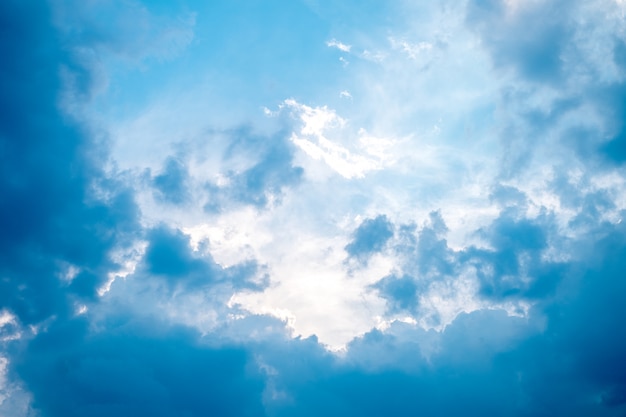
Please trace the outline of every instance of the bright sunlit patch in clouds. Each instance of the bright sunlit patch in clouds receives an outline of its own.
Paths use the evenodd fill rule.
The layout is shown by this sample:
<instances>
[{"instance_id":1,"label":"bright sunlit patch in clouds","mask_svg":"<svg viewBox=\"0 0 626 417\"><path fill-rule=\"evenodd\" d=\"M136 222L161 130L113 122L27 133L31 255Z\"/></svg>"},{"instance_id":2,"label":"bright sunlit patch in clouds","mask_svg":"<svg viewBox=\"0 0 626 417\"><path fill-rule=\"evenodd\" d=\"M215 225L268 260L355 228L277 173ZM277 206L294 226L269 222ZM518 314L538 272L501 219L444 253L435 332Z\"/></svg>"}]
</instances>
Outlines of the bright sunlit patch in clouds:
<instances>
[{"instance_id":1,"label":"bright sunlit patch in clouds","mask_svg":"<svg viewBox=\"0 0 626 417\"><path fill-rule=\"evenodd\" d=\"M363 177L369 171L382 169L391 163L390 156L386 151L392 145L392 141L368 136L363 129L359 129L357 137L351 138L344 135L355 135L350 129L345 129L348 121L338 116L334 110L329 109L325 106L313 108L290 99L285 101L286 108L295 117L301 120L302 127L292 134L291 140L310 157L316 160L321 160L342 176L348 179ZM337 143L327 137L340 138ZM350 94L342 92L344 96L351 98Z\"/></svg>"},{"instance_id":2,"label":"bright sunlit patch in clouds","mask_svg":"<svg viewBox=\"0 0 626 417\"><path fill-rule=\"evenodd\" d=\"M303 223L308 220L290 211L290 203L286 202L286 210L278 210L275 215L247 210L223 215L213 224L203 224L182 229L191 237L190 244L198 249L203 241L209 242L206 248L215 261L226 268L249 259L254 259L267 266L270 279L269 287L260 293L245 291L234 295L229 302L230 306L240 308L256 314L270 314L287 321L295 336L317 335L322 343L334 348L343 346L356 336L375 326L383 313L384 302L366 287L391 271L394 259L383 256L374 258L368 268L351 275L345 265L346 254L343 247L348 243L346 232L336 228L333 235L329 236L314 229L315 225ZM275 228L279 225L284 227L279 231ZM318 216L315 222L324 220Z\"/></svg>"},{"instance_id":3,"label":"bright sunlit patch in clouds","mask_svg":"<svg viewBox=\"0 0 626 417\"><path fill-rule=\"evenodd\" d=\"M272 266L270 270L273 281L268 289L260 294L252 293L235 295L230 302L258 314L265 313L274 314L273 311L288 311L290 315L289 324L293 331L294 336L301 335L305 337L316 334L321 342L335 349L344 346L357 335L364 333L376 325L384 312L384 303L372 291L368 291L367 287L389 271L393 264L382 259L376 264L354 276L348 275L344 264L345 254L342 247L346 242L340 238L329 239L324 237L300 234L296 236L285 236L285 243L275 242L262 259L269 261Z\"/></svg>"},{"instance_id":4,"label":"bright sunlit patch in clouds","mask_svg":"<svg viewBox=\"0 0 626 417\"><path fill-rule=\"evenodd\" d=\"M190 236L191 247L195 250L199 250L200 243L204 241L208 242L208 249L211 255L219 264L228 267L243 261L258 258L261 248L272 245L274 238L267 226L267 216L249 208L222 214L211 223L203 223L181 228L184 232Z\"/></svg>"}]
</instances>

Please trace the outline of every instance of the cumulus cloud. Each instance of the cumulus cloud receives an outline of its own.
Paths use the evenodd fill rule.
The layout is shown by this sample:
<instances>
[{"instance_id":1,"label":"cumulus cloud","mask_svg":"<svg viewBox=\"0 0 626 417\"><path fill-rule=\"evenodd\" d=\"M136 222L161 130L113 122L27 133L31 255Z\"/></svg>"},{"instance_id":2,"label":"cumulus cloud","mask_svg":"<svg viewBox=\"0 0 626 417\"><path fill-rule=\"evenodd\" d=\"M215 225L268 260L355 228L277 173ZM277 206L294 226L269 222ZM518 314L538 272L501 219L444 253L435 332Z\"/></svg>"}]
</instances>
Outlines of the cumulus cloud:
<instances>
[{"instance_id":1,"label":"cumulus cloud","mask_svg":"<svg viewBox=\"0 0 626 417\"><path fill-rule=\"evenodd\" d=\"M55 325L29 345L15 361L15 367L34 395L33 406L46 416L107 416L113 413L124 416L146 413L157 416L165 416L182 413L191 416L214 414L238 416L263 415L261 399L263 384L259 374L247 365L249 359L244 351L235 347L215 348L205 344L187 329L169 328L167 324L157 322L137 323L119 322L103 331L90 332L84 320Z\"/></svg>"},{"instance_id":2,"label":"cumulus cloud","mask_svg":"<svg viewBox=\"0 0 626 417\"><path fill-rule=\"evenodd\" d=\"M60 65L73 61L54 40L54 32L49 25L49 11L36 5L27 6L10 3L3 6L2 17L8 29L21 42L16 44L4 37L1 45L9 63L1 78L7 92L0 107L7 110L2 117L2 202L0 208L4 231L1 238L3 279L0 299L3 307L9 308L23 323L34 324L52 315L65 315L69 313L70 298L89 300L95 298L95 290L103 281L108 270L116 267L108 254L119 245L127 245L137 229L137 213L131 192L113 180L105 178L100 167L92 162L106 156L79 126L68 124L65 116L59 112L57 105L60 83L57 76ZM67 265L74 265L76 272L69 283L57 277L66 272ZM31 50L44 51L29 55L22 51ZM38 68L44 76L38 76L34 68Z\"/></svg>"},{"instance_id":3,"label":"cumulus cloud","mask_svg":"<svg viewBox=\"0 0 626 417\"><path fill-rule=\"evenodd\" d=\"M381 251L394 233L393 226L388 220L385 215L380 215L373 219L367 219L363 221L355 231L353 239L345 248L349 256L359 258L366 258L373 253Z\"/></svg>"}]
</instances>

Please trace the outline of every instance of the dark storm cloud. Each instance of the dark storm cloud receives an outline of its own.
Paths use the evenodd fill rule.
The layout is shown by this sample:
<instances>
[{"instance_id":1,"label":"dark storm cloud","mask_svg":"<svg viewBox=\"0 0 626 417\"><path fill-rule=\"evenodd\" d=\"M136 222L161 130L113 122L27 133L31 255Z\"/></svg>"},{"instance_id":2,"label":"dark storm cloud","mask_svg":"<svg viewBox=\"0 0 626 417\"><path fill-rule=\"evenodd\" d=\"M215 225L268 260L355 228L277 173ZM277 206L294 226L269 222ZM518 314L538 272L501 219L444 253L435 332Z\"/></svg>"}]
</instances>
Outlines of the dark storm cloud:
<instances>
[{"instance_id":1,"label":"dark storm cloud","mask_svg":"<svg viewBox=\"0 0 626 417\"><path fill-rule=\"evenodd\" d=\"M248 355L242 349L229 347L213 348L203 343L199 336L188 329L171 327L167 323L127 321L123 319L100 332L91 332L87 321L79 319L55 324L32 342L15 360L15 368L35 396L33 406L45 416L135 416L139 415L162 416L264 416L261 400L263 383L255 368L249 365Z\"/></svg>"},{"instance_id":2,"label":"dark storm cloud","mask_svg":"<svg viewBox=\"0 0 626 417\"><path fill-rule=\"evenodd\" d=\"M0 5L0 53L3 63L0 67L0 204L0 309L6 309L17 316L18 324L35 324L39 332L34 334L24 331L22 341L3 341L3 355L9 355L9 380L18 382L32 393L33 406L43 416L178 415L185 416L208 415L257 416L263 414L260 398L263 385L248 363L247 355L240 349L203 347L196 334L161 323L126 324L129 318L109 319L101 332L92 333L84 317L72 318L75 301L96 303L95 291L118 266L111 258L112 250L141 236L132 194L102 174L100 166L106 159L106 152L93 140L88 129L77 125L57 108L63 87L59 78L61 67L70 68L78 78L89 79L88 69L73 61L69 53L60 46L58 33L50 27L50 13L45 3L7 1ZM151 233L147 267L155 275L205 274L211 267L191 256L183 238L174 232L156 230ZM156 185L171 193L173 169L168 170L169 178L156 179ZM10 407L11 399L3 403L3 410L13 415L27 410ZM233 276L246 275L246 266L240 266ZM64 278L70 266L75 269L71 277ZM94 188L107 197L101 199Z\"/></svg>"},{"instance_id":3,"label":"dark storm cloud","mask_svg":"<svg viewBox=\"0 0 626 417\"><path fill-rule=\"evenodd\" d=\"M128 234L135 229L136 211L132 195L118 186L114 181L105 180L94 161L106 157L100 148L91 143L86 130L72 123L57 107L62 86L59 77L61 66L72 67L74 72L88 73L88 69L76 65L58 43L56 32L49 25L49 9L36 2L27 3L8 1L0 6L1 27L0 48L3 63L0 78L3 93L0 98L0 195L0 268L3 278L0 282L0 305L13 311L23 323L34 323L54 314L66 314L69 307L68 296L92 299L96 289L106 278L106 273L116 265L109 258L110 249L128 240ZM79 272L69 284L58 278L65 273L65 265L73 265ZM100 199L91 191L95 185L110 196L105 200Z\"/></svg>"},{"instance_id":4,"label":"dark storm cloud","mask_svg":"<svg viewBox=\"0 0 626 417\"><path fill-rule=\"evenodd\" d=\"M522 319L510 319L505 313L493 311L460 316L441 337L414 327L404 336L394 336L392 331L382 333L375 330L352 342L346 357L341 359L319 355L309 340L291 342L300 344L298 358L307 357L313 358L308 362L300 360L294 363L295 370L303 377L281 381L282 371L291 376L294 371L287 368L293 363L266 356L269 365L275 367L277 375L274 385L284 396L283 405L271 410L270 415L281 416L349 415L374 416L390 413L401 416L420 415L426 416L445 415L482 415L487 414L524 415L525 406L520 404L523 396L518 388L515 372L507 370L502 371L493 365L492 358L511 347L516 340L526 335ZM427 346L433 342L437 344L435 352Z\"/></svg>"}]
</instances>

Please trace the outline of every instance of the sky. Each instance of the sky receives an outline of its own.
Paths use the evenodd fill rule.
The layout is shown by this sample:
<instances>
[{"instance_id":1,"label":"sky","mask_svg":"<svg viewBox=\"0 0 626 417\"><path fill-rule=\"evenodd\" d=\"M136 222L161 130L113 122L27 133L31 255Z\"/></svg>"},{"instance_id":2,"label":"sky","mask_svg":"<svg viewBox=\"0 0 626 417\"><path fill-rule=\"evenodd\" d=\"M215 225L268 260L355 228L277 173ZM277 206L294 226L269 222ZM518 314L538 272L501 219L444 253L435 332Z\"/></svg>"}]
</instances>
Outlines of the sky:
<instances>
[{"instance_id":1,"label":"sky","mask_svg":"<svg viewBox=\"0 0 626 417\"><path fill-rule=\"evenodd\" d=\"M626 416L626 223L626 2L622 0L217 0L1 1L0 7L0 417L138 416L443 416Z\"/></svg>"}]
</instances>

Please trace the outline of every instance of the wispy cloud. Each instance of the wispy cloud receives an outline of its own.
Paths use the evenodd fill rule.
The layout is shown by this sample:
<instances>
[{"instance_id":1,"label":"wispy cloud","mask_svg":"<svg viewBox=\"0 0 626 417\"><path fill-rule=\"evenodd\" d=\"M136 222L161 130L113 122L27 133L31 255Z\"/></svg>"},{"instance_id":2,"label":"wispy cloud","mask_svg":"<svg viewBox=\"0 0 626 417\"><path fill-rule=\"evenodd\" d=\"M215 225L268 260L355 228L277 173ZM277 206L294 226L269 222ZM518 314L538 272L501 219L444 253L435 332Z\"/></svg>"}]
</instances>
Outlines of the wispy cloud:
<instances>
[{"instance_id":1,"label":"wispy cloud","mask_svg":"<svg viewBox=\"0 0 626 417\"><path fill-rule=\"evenodd\" d=\"M335 48L343 52L349 53L351 50L352 46L338 41L336 39L332 39L332 40L326 42L326 45L331 48Z\"/></svg>"},{"instance_id":2,"label":"wispy cloud","mask_svg":"<svg viewBox=\"0 0 626 417\"><path fill-rule=\"evenodd\" d=\"M335 130L341 130L348 122L326 107L319 107L313 108L289 99L284 104L302 123L301 128L292 134L291 141L313 159L322 160L338 173L347 179L362 177L369 171L381 169L389 161L386 154L374 150L388 144L390 142L373 138L361 138L356 151L351 151L346 147L327 138L328 134Z\"/></svg>"}]
</instances>

